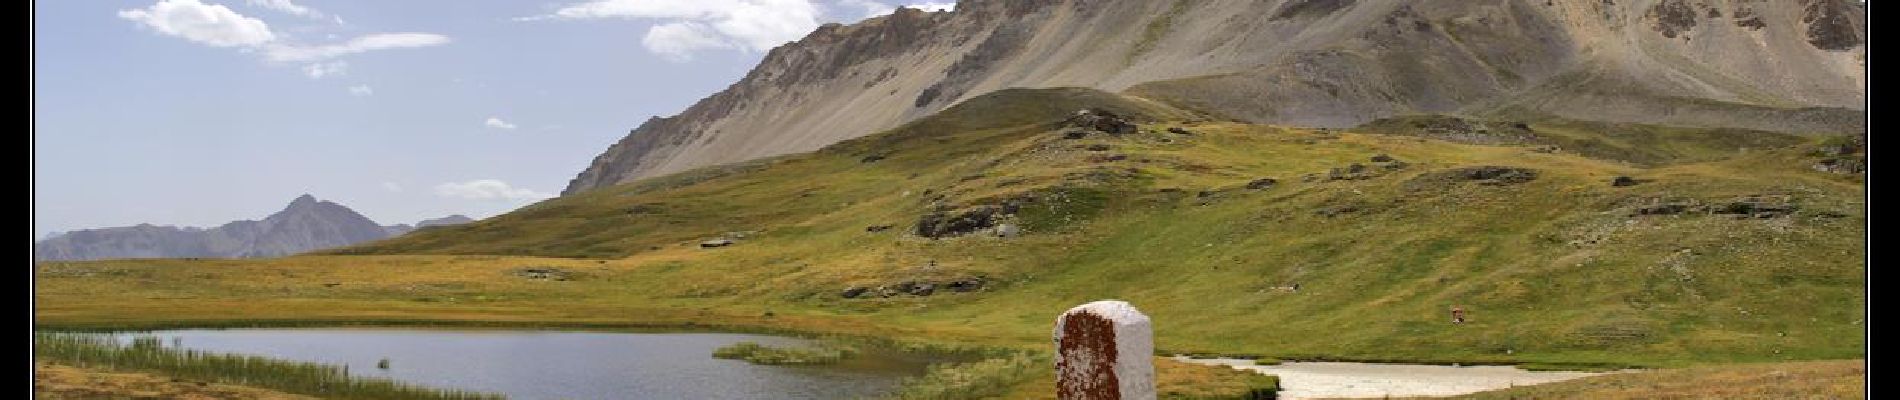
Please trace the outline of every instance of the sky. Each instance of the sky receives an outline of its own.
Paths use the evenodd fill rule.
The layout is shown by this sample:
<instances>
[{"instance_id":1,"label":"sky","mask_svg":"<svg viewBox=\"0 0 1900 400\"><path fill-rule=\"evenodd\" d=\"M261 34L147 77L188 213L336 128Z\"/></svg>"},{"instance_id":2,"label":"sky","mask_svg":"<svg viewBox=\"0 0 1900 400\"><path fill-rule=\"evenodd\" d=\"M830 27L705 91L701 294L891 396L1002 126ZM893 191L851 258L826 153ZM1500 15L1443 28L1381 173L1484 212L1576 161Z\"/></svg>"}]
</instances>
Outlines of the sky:
<instances>
[{"instance_id":1,"label":"sky","mask_svg":"<svg viewBox=\"0 0 1900 400\"><path fill-rule=\"evenodd\" d=\"M34 233L37 238L60 231L141 224L209 227L236 220L261 219L304 193L343 204L382 224L408 223L453 214L484 218L551 197L602 151L650 116L670 116L739 79L771 48L802 37L824 22L854 22L904 5L938 11L952 9L951 0L569 0L565 1L473 0L409 1L331 0L140 0L34 2Z\"/></svg>"}]
</instances>

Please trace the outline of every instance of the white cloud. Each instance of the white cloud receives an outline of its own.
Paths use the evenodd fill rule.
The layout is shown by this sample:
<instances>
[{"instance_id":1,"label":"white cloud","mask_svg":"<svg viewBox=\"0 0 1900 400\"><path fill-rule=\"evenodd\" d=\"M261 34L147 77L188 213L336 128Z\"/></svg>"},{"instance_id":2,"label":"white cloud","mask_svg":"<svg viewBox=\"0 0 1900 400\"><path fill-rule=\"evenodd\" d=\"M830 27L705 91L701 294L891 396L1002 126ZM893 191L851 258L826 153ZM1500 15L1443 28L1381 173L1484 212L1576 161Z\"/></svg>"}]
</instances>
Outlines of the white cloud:
<instances>
[{"instance_id":1,"label":"white cloud","mask_svg":"<svg viewBox=\"0 0 1900 400\"><path fill-rule=\"evenodd\" d=\"M477 200L536 200L554 197L554 195L535 191L530 189L513 187L503 181L491 179L482 179L465 182L456 182L444 183L435 187L435 193L440 196L446 197Z\"/></svg>"},{"instance_id":2,"label":"white cloud","mask_svg":"<svg viewBox=\"0 0 1900 400\"><path fill-rule=\"evenodd\" d=\"M836 5L847 8L863 9L863 18L868 18L890 14L895 10L895 7L878 1L868 0L839 0Z\"/></svg>"},{"instance_id":3,"label":"white cloud","mask_svg":"<svg viewBox=\"0 0 1900 400\"><path fill-rule=\"evenodd\" d=\"M391 192L402 192L403 188L399 183L386 181L381 183L381 187L385 190Z\"/></svg>"},{"instance_id":4,"label":"white cloud","mask_svg":"<svg viewBox=\"0 0 1900 400\"><path fill-rule=\"evenodd\" d=\"M890 14L898 7L881 1L873 0L837 0L834 6L852 10L861 10L863 15L859 18L871 18ZM903 7L931 12L953 11L955 7L955 1L945 1L943 2L928 2L915 4L901 5Z\"/></svg>"},{"instance_id":5,"label":"white cloud","mask_svg":"<svg viewBox=\"0 0 1900 400\"><path fill-rule=\"evenodd\" d=\"M486 127L498 129L515 129L517 126L495 117L489 117L483 122Z\"/></svg>"},{"instance_id":6,"label":"white cloud","mask_svg":"<svg viewBox=\"0 0 1900 400\"><path fill-rule=\"evenodd\" d=\"M303 70L308 77L312 79L320 79L327 76L335 76L342 75L347 71L348 63L344 61L333 61L331 62L323 62L306 65Z\"/></svg>"},{"instance_id":7,"label":"white cloud","mask_svg":"<svg viewBox=\"0 0 1900 400\"><path fill-rule=\"evenodd\" d=\"M907 5L906 7L910 8L919 9L923 11L934 12L943 12L954 11L956 4L953 0L946 2L930 2Z\"/></svg>"},{"instance_id":8,"label":"white cloud","mask_svg":"<svg viewBox=\"0 0 1900 400\"><path fill-rule=\"evenodd\" d=\"M641 42L648 50L671 61L680 62L689 61L694 51L709 49L731 48L735 46L710 27L696 22L675 22L652 26Z\"/></svg>"},{"instance_id":9,"label":"white cloud","mask_svg":"<svg viewBox=\"0 0 1900 400\"><path fill-rule=\"evenodd\" d=\"M203 3L199 0L159 0L150 7L118 11L118 17L137 23L165 35L174 36L215 47L240 47L246 52L256 52L272 62L318 62L342 56L376 50L437 46L450 43L448 36L421 32L376 33L359 36L344 42L318 45L285 42L264 21L240 14L223 5ZM303 16L322 17L321 13L285 0L247 0L250 4ZM305 75L314 79L342 73L344 64L339 62L330 64L313 63L302 68ZM330 16L341 25L341 17Z\"/></svg>"},{"instance_id":10,"label":"white cloud","mask_svg":"<svg viewBox=\"0 0 1900 400\"><path fill-rule=\"evenodd\" d=\"M373 89L367 85L355 85L348 88L349 93L354 96L369 96L374 94Z\"/></svg>"},{"instance_id":11,"label":"white cloud","mask_svg":"<svg viewBox=\"0 0 1900 400\"><path fill-rule=\"evenodd\" d=\"M276 36L264 21L242 15L222 5L204 4L197 0L161 0L147 8L122 10L117 13L118 17L139 23L162 34L174 36L216 47L256 46L276 40Z\"/></svg>"},{"instance_id":12,"label":"white cloud","mask_svg":"<svg viewBox=\"0 0 1900 400\"><path fill-rule=\"evenodd\" d=\"M594 0L586 2L568 5L546 15L522 18L517 20L538 20L547 19L566 20L619 18L656 20L661 22L649 30L642 43L648 50L677 62L689 59L692 51L727 48L761 52L799 38L819 26L819 7L810 0Z\"/></svg>"},{"instance_id":13,"label":"white cloud","mask_svg":"<svg viewBox=\"0 0 1900 400\"><path fill-rule=\"evenodd\" d=\"M289 0L246 0L247 4L299 16L310 18L319 19L323 18L325 14L305 6L296 4Z\"/></svg>"},{"instance_id":14,"label":"white cloud","mask_svg":"<svg viewBox=\"0 0 1900 400\"><path fill-rule=\"evenodd\" d=\"M447 44L451 40L446 36L437 34L407 32L409 33L381 33L359 36L341 44L318 45L314 46L283 44L271 44L265 47L265 55L270 61L288 62L321 60L346 55L370 51L388 49L426 47Z\"/></svg>"}]
</instances>

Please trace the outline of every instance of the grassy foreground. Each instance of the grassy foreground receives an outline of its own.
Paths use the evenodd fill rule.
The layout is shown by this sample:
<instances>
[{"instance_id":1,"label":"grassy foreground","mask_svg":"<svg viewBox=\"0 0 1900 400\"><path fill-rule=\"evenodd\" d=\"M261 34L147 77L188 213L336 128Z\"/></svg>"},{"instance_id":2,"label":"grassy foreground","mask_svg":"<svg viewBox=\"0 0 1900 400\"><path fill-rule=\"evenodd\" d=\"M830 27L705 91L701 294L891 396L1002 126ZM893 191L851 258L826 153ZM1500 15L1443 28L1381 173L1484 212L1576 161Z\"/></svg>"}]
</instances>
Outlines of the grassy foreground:
<instances>
[{"instance_id":1,"label":"grassy foreground","mask_svg":"<svg viewBox=\"0 0 1900 400\"><path fill-rule=\"evenodd\" d=\"M1522 387L1463 396L1457 398L1476 400L1505 399L1602 399L1606 400L1663 399L1858 399L1866 397L1865 360L1744 364L1599 376L1543 385Z\"/></svg>"},{"instance_id":2,"label":"grassy foreground","mask_svg":"<svg viewBox=\"0 0 1900 400\"><path fill-rule=\"evenodd\" d=\"M1601 134L1590 124L1531 121L1519 129L1555 138L1526 145L1470 144L1411 136L1215 122L1146 100L1084 90L1009 90L982 97L903 127L808 154L688 172L550 200L477 223L423 232L325 254L264 260L128 260L36 264L36 324L49 329L401 324L611 328L669 327L849 334L1046 351L1052 319L1068 307L1106 297L1130 301L1154 319L1158 348L1168 352L1260 355L1268 358L1537 364L1549 367L1678 367L1733 363L1862 358L1865 204L1862 177L1815 170L1823 139L1791 136L1734 143L1735 132L1643 127ZM1018 227L1019 234L1003 238L984 230L934 240L914 233L927 214L952 216L1011 204L1020 209L994 222ZM1104 107L1142 122L1139 133L1067 138L1058 121L1083 107ZM524 268L559 268L569 280L543 280L515 273ZM1470 323L1448 324L1446 310L1455 305L1469 311ZM1488 166L1513 170L1510 180L1477 173ZM731 238L731 246L701 249L701 240ZM930 283L935 292L885 290ZM952 282L978 282L971 291L948 290ZM1541 151L1546 142L1587 151ZM1618 175L1636 178L1634 186L1611 186ZM872 295L842 296L851 287Z\"/></svg>"},{"instance_id":3,"label":"grassy foreground","mask_svg":"<svg viewBox=\"0 0 1900 400\"><path fill-rule=\"evenodd\" d=\"M146 373L113 372L55 364L35 362L33 383L33 398L47 400L85 400L126 398L149 399L243 399L266 400L313 400L317 398L257 388L165 377Z\"/></svg>"}]
</instances>

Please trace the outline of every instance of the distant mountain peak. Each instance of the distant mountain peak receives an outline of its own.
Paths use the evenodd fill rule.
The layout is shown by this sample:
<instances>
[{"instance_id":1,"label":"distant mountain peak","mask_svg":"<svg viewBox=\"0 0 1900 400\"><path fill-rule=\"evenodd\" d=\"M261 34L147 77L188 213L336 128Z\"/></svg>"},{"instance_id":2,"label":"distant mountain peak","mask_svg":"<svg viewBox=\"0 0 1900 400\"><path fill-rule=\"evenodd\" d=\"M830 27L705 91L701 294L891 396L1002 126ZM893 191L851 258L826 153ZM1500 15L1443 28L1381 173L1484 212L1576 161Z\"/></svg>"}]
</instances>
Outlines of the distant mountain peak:
<instances>
[{"instance_id":1,"label":"distant mountain peak","mask_svg":"<svg viewBox=\"0 0 1900 400\"><path fill-rule=\"evenodd\" d=\"M49 238L36 244L35 258L45 260L86 260L90 259L204 257L216 258L273 257L348 245L386 238L395 233L341 204L319 200L308 193L296 198L282 210L257 221L237 221L209 229L156 226L148 223L127 227L78 230L85 235L68 234Z\"/></svg>"},{"instance_id":2,"label":"distant mountain peak","mask_svg":"<svg viewBox=\"0 0 1900 400\"><path fill-rule=\"evenodd\" d=\"M448 216L434 219L423 220L414 225L418 228L436 226L456 225L474 222L475 219L459 214L456 214Z\"/></svg>"},{"instance_id":3,"label":"distant mountain peak","mask_svg":"<svg viewBox=\"0 0 1900 400\"><path fill-rule=\"evenodd\" d=\"M311 194L303 194L293 200L290 204L291 206L304 205L313 205L319 201Z\"/></svg>"}]
</instances>

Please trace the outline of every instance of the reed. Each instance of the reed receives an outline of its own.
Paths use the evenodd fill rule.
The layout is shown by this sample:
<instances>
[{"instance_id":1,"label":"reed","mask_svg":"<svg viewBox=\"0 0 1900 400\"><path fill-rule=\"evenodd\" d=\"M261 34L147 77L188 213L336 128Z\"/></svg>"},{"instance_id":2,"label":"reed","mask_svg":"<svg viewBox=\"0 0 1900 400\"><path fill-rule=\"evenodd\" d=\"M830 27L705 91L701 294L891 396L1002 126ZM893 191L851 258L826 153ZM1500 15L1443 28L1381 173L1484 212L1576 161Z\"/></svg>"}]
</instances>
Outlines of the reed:
<instances>
[{"instance_id":1,"label":"reed","mask_svg":"<svg viewBox=\"0 0 1900 400\"><path fill-rule=\"evenodd\" d=\"M812 365L833 364L854 356L859 352L855 347L825 341L815 348L783 348L767 346L752 342L741 342L715 349L713 353L714 358L743 360L754 364L767 365Z\"/></svg>"},{"instance_id":2,"label":"reed","mask_svg":"<svg viewBox=\"0 0 1900 400\"><path fill-rule=\"evenodd\" d=\"M160 374L176 378L262 388L326 398L376 400L386 399L459 400L504 399L501 395L458 390L429 388L380 378L353 377L341 366L281 360L257 356L217 353L163 346L159 337L139 336L124 344L112 335L40 332L34 334L34 357L39 360L84 368Z\"/></svg>"},{"instance_id":3,"label":"reed","mask_svg":"<svg viewBox=\"0 0 1900 400\"><path fill-rule=\"evenodd\" d=\"M1033 379L1052 365L1052 360L1042 355L1023 352L1011 356L964 363L932 365L924 376L906 379L897 392L889 397L902 400L919 399L947 400L991 398L1005 395L1028 379Z\"/></svg>"}]
</instances>

